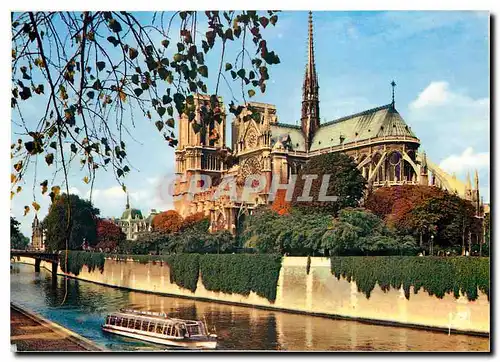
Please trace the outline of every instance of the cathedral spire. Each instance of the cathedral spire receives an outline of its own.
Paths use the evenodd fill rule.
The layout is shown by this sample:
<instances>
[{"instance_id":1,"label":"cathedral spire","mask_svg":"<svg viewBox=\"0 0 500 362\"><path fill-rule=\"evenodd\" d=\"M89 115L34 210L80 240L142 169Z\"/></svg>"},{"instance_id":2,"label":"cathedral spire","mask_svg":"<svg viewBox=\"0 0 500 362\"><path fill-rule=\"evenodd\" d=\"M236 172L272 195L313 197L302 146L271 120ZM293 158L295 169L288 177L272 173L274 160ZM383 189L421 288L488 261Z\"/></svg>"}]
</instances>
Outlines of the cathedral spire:
<instances>
[{"instance_id":1,"label":"cathedral spire","mask_svg":"<svg viewBox=\"0 0 500 362\"><path fill-rule=\"evenodd\" d=\"M471 180L469 171L467 171L466 178L466 189L467 191L471 191L472 189Z\"/></svg>"},{"instance_id":2,"label":"cathedral spire","mask_svg":"<svg viewBox=\"0 0 500 362\"><path fill-rule=\"evenodd\" d=\"M130 209L129 195L127 191L127 198L126 209Z\"/></svg>"},{"instance_id":3,"label":"cathedral spire","mask_svg":"<svg viewBox=\"0 0 500 362\"><path fill-rule=\"evenodd\" d=\"M301 127L306 140L306 149L309 150L315 133L320 124L319 105L319 88L315 65L314 52L313 30L312 11L309 12L308 37L308 59L305 71L303 86L302 108L301 119Z\"/></svg>"},{"instance_id":4,"label":"cathedral spire","mask_svg":"<svg viewBox=\"0 0 500 362\"><path fill-rule=\"evenodd\" d=\"M396 84L394 80L393 79L391 83L392 91L392 100L391 104L392 108L395 108L395 90Z\"/></svg>"}]
</instances>

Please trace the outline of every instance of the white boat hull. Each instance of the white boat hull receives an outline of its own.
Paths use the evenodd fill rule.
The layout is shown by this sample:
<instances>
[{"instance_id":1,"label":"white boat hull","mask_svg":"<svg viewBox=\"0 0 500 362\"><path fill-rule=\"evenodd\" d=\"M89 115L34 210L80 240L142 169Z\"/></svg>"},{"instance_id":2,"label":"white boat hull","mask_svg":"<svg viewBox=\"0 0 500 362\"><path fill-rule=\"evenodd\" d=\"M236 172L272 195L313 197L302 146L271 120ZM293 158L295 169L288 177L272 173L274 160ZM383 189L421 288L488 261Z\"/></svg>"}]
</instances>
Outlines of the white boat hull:
<instances>
[{"instance_id":1,"label":"white boat hull","mask_svg":"<svg viewBox=\"0 0 500 362\"><path fill-rule=\"evenodd\" d=\"M121 335L127 337L141 340L149 342L163 345L176 348L187 349L215 349L218 341L209 339L205 340L188 340L181 338L177 339L171 338L160 338L153 335L148 335L115 328L110 328L106 326L102 326L102 330L106 332Z\"/></svg>"}]
</instances>

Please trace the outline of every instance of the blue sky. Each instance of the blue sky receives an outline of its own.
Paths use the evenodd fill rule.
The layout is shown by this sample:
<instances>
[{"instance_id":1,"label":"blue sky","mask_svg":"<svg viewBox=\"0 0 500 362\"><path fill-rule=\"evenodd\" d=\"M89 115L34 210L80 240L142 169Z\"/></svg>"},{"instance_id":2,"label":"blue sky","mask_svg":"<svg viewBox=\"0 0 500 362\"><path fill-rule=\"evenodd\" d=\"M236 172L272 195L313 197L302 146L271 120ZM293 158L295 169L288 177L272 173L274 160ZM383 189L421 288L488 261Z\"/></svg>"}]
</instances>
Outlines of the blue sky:
<instances>
[{"instance_id":1,"label":"blue sky","mask_svg":"<svg viewBox=\"0 0 500 362\"><path fill-rule=\"evenodd\" d=\"M320 111L322 122L388 103L391 99L390 81L396 80L396 108L421 140L421 150L425 150L429 158L449 172L455 172L458 178L464 179L467 171L479 170L481 193L489 203L489 136L489 18L486 12L423 12L367 12L314 12L315 54L320 87ZM295 124L300 117L301 89L306 58L307 26L308 12L281 12L276 27L268 26L265 32L268 47L276 51L282 63L270 70L270 79L265 95L258 92L252 100L276 105L279 122ZM152 122L136 113L135 126L132 130L135 141L129 140L127 147L129 158L135 169L125 178L133 206L148 214L150 208L169 209L171 204L158 189L162 179L174 172L174 154ZM34 194L41 207L39 217L45 217L49 203L48 197L40 195L38 183L50 176L50 169L38 166L37 181L33 191L33 173L27 174L23 191L12 200L11 213L21 221L23 233L31 235L30 227L33 214L23 217L23 205L31 205ZM102 172L97 175L92 200L103 216L119 216L124 209L125 195L112 175ZM82 182L83 174L74 166L70 173L70 185L73 191L84 196L88 196L89 186ZM25 120L37 119L37 99L25 104ZM231 93L225 85L221 90L221 95L228 103L231 99ZM209 69L215 69L219 64L215 56L207 59ZM209 79L209 88L215 84L214 79ZM149 13L143 13L140 17L149 18ZM17 139L15 125L12 138ZM231 119L228 115L228 128ZM219 53L215 48L214 55Z\"/></svg>"}]
</instances>

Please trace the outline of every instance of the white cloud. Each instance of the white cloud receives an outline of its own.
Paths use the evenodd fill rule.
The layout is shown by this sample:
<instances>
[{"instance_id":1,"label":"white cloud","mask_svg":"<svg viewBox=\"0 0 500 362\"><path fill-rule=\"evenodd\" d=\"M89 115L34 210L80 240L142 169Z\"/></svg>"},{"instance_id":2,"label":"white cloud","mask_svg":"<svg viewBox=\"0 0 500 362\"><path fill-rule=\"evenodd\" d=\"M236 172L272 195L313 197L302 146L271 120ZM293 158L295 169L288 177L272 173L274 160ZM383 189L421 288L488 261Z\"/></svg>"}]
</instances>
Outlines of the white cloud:
<instances>
[{"instance_id":1,"label":"white cloud","mask_svg":"<svg viewBox=\"0 0 500 362\"><path fill-rule=\"evenodd\" d=\"M490 129L489 124L489 98L474 98L470 96L463 90L458 91L451 88L447 81L432 81L409 105L409 112L406 120L420 139L422 144L433 159L441 159L451 154L457 154L457 150L462 150L466 147L472 147L478 152L489 152Z\"/></svg>"},{"instance_id":2,"label":"white cloud","mask_svg":"<svg viewBox=\"0 0 500 362\"><path fill-rule=\"evenodd\" d=\"M483 108L488 111L489 103L489 98L474 99L466 95L453 92L450 89L449 83L445 81L433 81L418 95L417 99L410 103L410 109L422 109L428 107L444 106L453 104L457 107L462 107Z\"/></svg>"},{"instance_id":3,"label":"white cloud","mask_svg":"<svg viewBox=\"0 0 500 362\"><path fill-rule=\"evenodd\" d=\"M423 108L429 106L437 105L441 105L445 103L449 100L450 96L449 89L448 91L449 86L447 82L440 81L438 82L432 82L418 95L417 99L410 104L410 108L418 109L419 108Z\"/></svg>"},{"instance_id":4,"label":"white cloud","mask_svg":"<svg viewBox=\"0 0 500 362\"><path fill-rule=\"evenodd\" d=\"M469 147L464 150L462 154L458 155L455 154L448 157L441 161L440 166L442 169L450 173L457 172L457 173L468 170L488 168L489 170L490 160L490 156L489 152L479 152L475 153L472 147Z\"/></svg>"}]
</instances>

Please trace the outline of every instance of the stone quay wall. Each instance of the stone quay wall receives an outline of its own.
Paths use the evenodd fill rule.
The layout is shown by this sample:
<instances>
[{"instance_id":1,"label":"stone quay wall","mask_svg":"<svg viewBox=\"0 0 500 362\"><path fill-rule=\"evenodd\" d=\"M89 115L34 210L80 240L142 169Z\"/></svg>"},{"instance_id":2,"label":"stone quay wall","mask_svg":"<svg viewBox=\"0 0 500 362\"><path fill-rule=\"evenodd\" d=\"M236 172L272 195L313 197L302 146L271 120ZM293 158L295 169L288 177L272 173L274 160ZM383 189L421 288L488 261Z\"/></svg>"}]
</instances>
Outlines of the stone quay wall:
<instances>
[{"instance_id":1,"label":"stone quay wall","mask_svg":"<svg viewBox=\"0 0 500 362\"><path fill-rule=\"evenodd\" d=\"M490 334L490 304L486 295L479 291L479 298L471 302L462 294L458 299L452 294L447 294L441 299L430 295L422 289L415 295L412 289L409 300L405 298L403 289L384 292L376 285L369 298L357 290L356 282L342 279L338 280L330 271L330 259L312 256L309 275L306 271L307 257L284 257L278 282L276 301L272 303L252 292L247 296L209 291L204 287L201 275L198 281L197 288L194 293L170 282L168 265L156 263L143 264L132 261L118 261L106 259L103 274L99 270L89 271L84 266L77 279L115 287L126 288L132 290L227 303L330 317L345 318L366 322L405 326L482 335ZM34 264L34 259L21 257L19 262L30 264ZM51 264L42 261L41 266L51 271ZM59 267L58 274L65 275Z\"/></svg>"}]
</instances>

